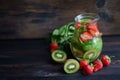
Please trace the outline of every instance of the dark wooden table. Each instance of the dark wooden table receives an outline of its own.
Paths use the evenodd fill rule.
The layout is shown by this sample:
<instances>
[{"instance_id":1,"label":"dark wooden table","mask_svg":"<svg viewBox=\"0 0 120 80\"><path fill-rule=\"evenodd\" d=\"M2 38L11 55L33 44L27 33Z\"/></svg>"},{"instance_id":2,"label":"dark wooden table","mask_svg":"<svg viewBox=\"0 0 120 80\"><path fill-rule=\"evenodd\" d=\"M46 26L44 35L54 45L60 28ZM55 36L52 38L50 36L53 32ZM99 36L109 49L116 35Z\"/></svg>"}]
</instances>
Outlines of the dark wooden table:
<instances>
[{"instance_id":1,"label":"dark wooden table","mask_svg":"<svg viewBox=\"0 0 120 80\"><path fill-rule=\"evenodd\" d=\"M0 80L120 80L120 25L120 8L119 6L120 0L66 0L0 0ZM111 56L115 56L116 57L112 59L112 62L110 66L104 68L100 71L89 76L83 76L80 71L74 74L70 74L70 75L64 73L63 68L63 64L58 64L53 62L51 58L51 54L49 51L49 45L46 40L45 37L55 29L58 28L67 23L73 21L75 16L80 14L82 13L95 13L99 15L101 19L100 19L99 23L100 27L99 26L100 32L104 33L103 34L103 42L104 42L102 54L107 54Z\"/></svg>"},{"instance_id":2,"label":"dark wooden table","mask_svg":"<svg viewBox=\"0 0 120 80\"><path fill-rule=\"evenodd\" d=\"M107 54L111 56L115 56L112 60L112 62L110 66L109 67L105 67L101 70L98 72L88 76L84 76L79 72L78 72L74 74L65 74L62 67L63 67L63 64L58 64L53 62L50 56L49 48L48 43L47 43L45 38L43 39L14 39L0 40L0 80L38 80L120 80L120 36L118 35L114 36L104 36L103 38L103 42L104 42L102 54Z\"/></svg>"}]
</instances>

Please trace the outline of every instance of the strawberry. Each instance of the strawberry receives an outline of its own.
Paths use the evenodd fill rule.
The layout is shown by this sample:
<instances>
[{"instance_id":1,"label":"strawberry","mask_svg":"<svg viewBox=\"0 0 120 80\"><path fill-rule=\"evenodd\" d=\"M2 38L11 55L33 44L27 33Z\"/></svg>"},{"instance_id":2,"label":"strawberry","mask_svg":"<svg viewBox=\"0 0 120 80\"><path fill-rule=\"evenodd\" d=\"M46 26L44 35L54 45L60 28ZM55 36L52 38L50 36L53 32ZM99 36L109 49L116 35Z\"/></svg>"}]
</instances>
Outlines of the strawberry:
<instances>
[{"instance_id":1,"label":"strawberry","mask_svg":"<svg viewBox=\"0 0 120 80\"><path fill-rule=\"evenodd\" d=\"M80 24L79 22L75 24L75 28L77 29L81 28L82 24L81 26L81 22Z\"/></svg>"},{"instance_id":2,"label":"strawberry","mask_svg":"<svg viewBox=\"0 0 120 80\"><path fill-rule=\"evenodd\" d=\"M85 24L87 27L91 25L91 22L86 22Z\"/></svg>"},{"instance_id":3,"label":"strawberry","mask_svg":"<svg viewBox=\"0 0 120 80\"><path fill-rule=\"evenodd\" d=\"M93 71L96 72L103 68L103 65L101 61L99 60L97 60L93 62L94 66L94 67Z\"/></svg>"},{"instance_id":4,"label":"strawberry","mask_svg":"<svg viewBox=\"0 0 120 80\"><path fill-rule=\"evenodd\" d=\"M58 49L58 43L54 42L53 41L50 45L50 52L54 52L53 51Z\"/></svg>"},{"instance_id":5,"label":"strawberry","mask_svg":"<svg viewBox=\"0 0 120 80\"><path fill-rule=\"evenodd\" d=\"M88 40L92 39L92 35L90 34L86 31L84 32L80 35L80 39L84 42Z\"/></svg>"},{"instance_id":6,"label":"strawberry","mask_svg":"<svg viewBox=\"0 0 120 80\"><path fill-rule=\"evenodd\" d=\"M88 65L88 62L85 60L81 60L83 61L80 61L80 69L84 69L82 68Z\"/></svg>"},{"instance_id":7,"label":"strawberry","mask_svg":"<svg viewBox=\"0 0 120 80\"><path fill-rule=\"evenodd\" d=\"M102 55L101 58L101 60L104 66L109 66L111 62L111 58L107 55Z\"/></svg>"},{"instance_id":8,"label":"strawberry","mask_svg":"<svg viewBox=\"0 0 120 80\"><path fill-rule=\"evenodd\" d=\"M87 65L83 67L82 73L85 75L91 75L93 72L92 66L91 65Z\"/></svg>"},{"instance_id":9,"label":"strawberry","mask_svg":"<svg viewBox=\"0 0 120 80\"><path fill-rule=\"evenodd\" d=\"M88 30L89 33L93 36L94 36L98 37L102 35L101 33L97 31L96 33L94 30Z\"/></svg>"},{"instance_id":10,"label":"strawberry","mask_svg":"<svg viewBox=\"0 0 120 80\"><path fill-rule=\"evenodd\" d=\"M90 29L90 30L87 31L93 36L95 36L95 31L94 31Z\"/></svg>"},{"instance_id":11,"label":"strawberry","mask_svg":"<svg viewBox=\"0 0 120 80\"><path fill-rule=\"evenodd\" d=\"M88 31L89 30L92 30L96 32L98 31L98 29L97 25L89 25L91 26L87 26Z\"/></svg>"}]
</instances>

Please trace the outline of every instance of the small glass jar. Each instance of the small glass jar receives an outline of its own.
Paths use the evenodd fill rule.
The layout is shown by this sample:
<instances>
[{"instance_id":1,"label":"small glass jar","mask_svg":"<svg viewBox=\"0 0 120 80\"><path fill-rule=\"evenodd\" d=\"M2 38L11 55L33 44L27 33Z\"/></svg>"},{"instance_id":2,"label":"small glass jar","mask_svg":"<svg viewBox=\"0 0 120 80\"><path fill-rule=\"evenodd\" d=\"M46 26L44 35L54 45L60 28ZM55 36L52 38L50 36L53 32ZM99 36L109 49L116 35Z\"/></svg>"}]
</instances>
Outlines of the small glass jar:
<instances>
[{"instance_id":1,"label":"small glass jar","mask_svg":"<svg viewBox=\"0 0 120 80\"><path fill-rule=\"evenodd\" d=\"M95 14L91 13L84 13L86 14L81 14L75 17L75 29L76 27L75 33L72 39L70 46L72 53L76 59L81 60L86 59L84 60L89 60L91 62L98 58L98 57L100 54L102 50L102 42L101 33L99 32L97 22L99 21L99 17Z\"/></svg>"}]
</instances>

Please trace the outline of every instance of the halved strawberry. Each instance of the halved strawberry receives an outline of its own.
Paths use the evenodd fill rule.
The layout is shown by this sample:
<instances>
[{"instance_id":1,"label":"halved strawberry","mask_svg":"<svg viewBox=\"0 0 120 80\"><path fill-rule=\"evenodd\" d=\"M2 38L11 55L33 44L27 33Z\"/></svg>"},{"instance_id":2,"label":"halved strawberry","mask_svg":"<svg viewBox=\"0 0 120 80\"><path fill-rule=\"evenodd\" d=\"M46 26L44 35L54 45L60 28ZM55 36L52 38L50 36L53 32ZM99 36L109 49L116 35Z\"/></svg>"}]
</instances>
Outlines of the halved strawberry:
<instances>
[{"instance_id":1,"label":"halved strawberry","mask_svg":"<svg viewBox=\"0 0 120 80\"><path fill-rule=\"evenodd\" d=\"M91 25L87 26L87 28L88 30L92 30L96 32L98 31L98 26L96 25Z\"/></svg>"},{"instance_id":2,"label":"halved strawberry","mask_svg":"<svg viewBox=\"0 0 120 80\"><path fill-rule=\"evenodd\" d=\"M80 36L80 39L84 42L88 40L92 39L92 35L88 32L87 31L83 32Z\"/></svg>"},{"instance_id":3,"label":"halved strawberry","mask_svg":"<svg viewBox=\"0 0 120 80\"><path fill-rule=\"evenodd\" d=\"M93 36L94 36L98 37L102 35L99 31L95 31L91 29L89 29L88 32Z\"/></svg>"},{"instance_id":4,"label":"halved strawberry","mask_svg":"<svg viewBox=\"0 0 120 80\"><path fill-rule=\"evenodd\" d=\"M75 25L76 30L77 29L81 28L81 26L82 26L80 22L77 22Z\"/></svg>"},{"instance_id":5,"label":"halved strawberry","mask_svg":"<svg viewBox=\"0 0 120 80\"><path fill-rule=\"evenodd\" d=\"M87 27L91 25L91 22L87 22L85 23L86 27Z\"/></svg>"},{"instance_id":6,"label":"halved strawberry","mask_svg":"<svg viewBox=\"0 0 120 80\"><path fill-rule=\"evenodd\" d=\"M92 36L96 36L95 35L96 32L93 30L89 29L88 31Z\"/></svg>"}]
</instances>

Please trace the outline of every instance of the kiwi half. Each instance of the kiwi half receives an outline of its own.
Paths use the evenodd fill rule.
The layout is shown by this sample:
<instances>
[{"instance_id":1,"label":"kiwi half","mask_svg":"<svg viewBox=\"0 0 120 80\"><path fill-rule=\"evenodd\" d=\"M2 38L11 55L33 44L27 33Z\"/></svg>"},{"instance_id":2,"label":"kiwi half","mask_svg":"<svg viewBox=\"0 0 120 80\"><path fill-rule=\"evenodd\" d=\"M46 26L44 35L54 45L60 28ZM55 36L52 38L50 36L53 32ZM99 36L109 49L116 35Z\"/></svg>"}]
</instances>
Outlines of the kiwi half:
<instances>
[{"instance_id":1,"label":"kiwi half","mask_svg":"<svg viewBox=\"0 0 120 80\"><path fill-rule=\"evenodd\" d=\"M56 51L52 52L51 57L52 55L52 59L56 62L61 62L59 63L63 62L67 59L67 55L64 51L60 50L54 50Z\"/></svg>"},{"instance_id":2,"label":"kiwi half","mask_svg":"<svg viewBox=\"0 0 120 80\"><path fill-rule=\"evenodd\" d=\"M64 71L69 74L71 74L77 72L79 70L80 66L78 61L74 59L69 59L65 62L64 67Z\"/></svg>"},{"instance_id":3,"label":"kiwi half","mask_svg":"<svg viewBox=\"0 0 120 80\"><path fill-rule=\"evenodd\" d=\"M90 62L94 61L97 57L97 53L95 49L92 49L88 50L88 51L84 53L83 58L84 59L91 61Z\"/></svg>"}]
</instances>

